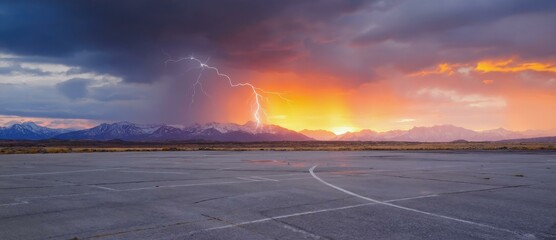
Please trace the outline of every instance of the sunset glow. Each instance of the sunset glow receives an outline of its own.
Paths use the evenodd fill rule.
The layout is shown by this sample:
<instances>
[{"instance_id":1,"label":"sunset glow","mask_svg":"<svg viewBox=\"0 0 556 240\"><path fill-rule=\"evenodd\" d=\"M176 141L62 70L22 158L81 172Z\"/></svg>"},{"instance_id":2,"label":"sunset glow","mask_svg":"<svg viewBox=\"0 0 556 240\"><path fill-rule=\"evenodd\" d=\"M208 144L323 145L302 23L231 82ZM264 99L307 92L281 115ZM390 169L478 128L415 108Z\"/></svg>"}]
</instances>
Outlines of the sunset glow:
<instances>
[{"instance_id":1,"label":"sunset glow","mask_svg":"<svg viewBox=\"0 0 556 240\"><path fill-rule=\"evenodd\" d=\"M200 14L171 15L163 6L148 5L156 14L146 16L134 8L110 19L99 18L105 10L101 7L92 9L100 14L81 16L71 7L46 7L37 2L37 8L66 14L77 28L45 30L58 23L29 17L17 7L6 6L13 14L0 16L6 31L5 35L13 38L0 38L0 115L23 119L42 119L46 123L58 122L84 128L87 124L108 121L125 121L187 125L210 122L229 122L241 124L251 121L278 125L292 130L315 129L327 130L338 134L366 129L382 131L411 129L416 126L453 125L476 130L503 128L519 131L533 129L548 130L556 128L556 57L554 28L550 24L556 17L547 7L525 7L515 3L455 4L448 3L442 8L420 8L416 2L331 2L318 6L328 10L309 15L316 3L277 4L276 9L253 2L254 7L266 13L260 15L248 13L229 2L226 6L246 16L243 21L221 12L223 8L199 7ZM261 89L233 87L225 77L209 70L206 66L214 67L237 83L249 84ZM123 32L114 30L109 23L121 21L122 26L140 25L146 28L123 27ZM193 57L197 60L196 64L181 61L168 64L168 60ZM46 39L29 45L12 39ZM223 17L227 27L213 21L215 16ZM2 117L3 126L13 121L7 117ZM92 29L84 34L77 29ZM169 13L169 18L156 18Z\"/></svg>"},{"instance_id":2,"label":"sunset glow","mask_svg":"<svg viewBox=\"0 0 556 240\"><path fill-rule=\"evenodd\" d=\"M349 132L353 132L357 130L356 128L352 127L347 127L343 126L345 127L336 127L331 130L334 134L339 135Z\"/></svg>"},{"instance_id":3,"label":"sunset glow","mask_svg":"<svg viewBox=\"0 0 556 240\"><path fill-rule=\"evenodd\" d=\"M511 58L510 59L498 61L491 60L483 61L479 62L476 67L476 70L482 72L519 72L526 71L549 72L556 73L556 65L550 63L536 62L528 62L516 63L515 59Z\"/></svg>"},{"instance_id":4,"label":"sunset glow","mask_svg":"<svg viewBox=\"0 0 556 240\"><path fill-rule=\"evenodd\" d=\"M0 0L0 192L0 239L244 239L545 239L556 235L556 0L118 0Z\"/></svg>"}]
</instances>

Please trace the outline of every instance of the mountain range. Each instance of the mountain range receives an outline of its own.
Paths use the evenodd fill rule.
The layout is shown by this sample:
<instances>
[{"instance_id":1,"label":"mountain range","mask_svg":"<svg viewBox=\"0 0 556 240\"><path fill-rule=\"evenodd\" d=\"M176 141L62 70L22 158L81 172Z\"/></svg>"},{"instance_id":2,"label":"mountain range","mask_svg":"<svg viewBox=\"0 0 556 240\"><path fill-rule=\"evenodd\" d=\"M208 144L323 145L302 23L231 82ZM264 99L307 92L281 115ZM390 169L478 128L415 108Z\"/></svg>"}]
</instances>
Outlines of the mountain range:
<instances>
[{"instance_id":1,"label":"mountain range","mask_svg":"<svg viewBox=\"0 0 556 240\"><path fill-rule=\"evenodd\" d=\"M415 142L449 142L461 140L470 141L496 141L516 139L526 139L549 136L545 131L532 131L534 130L520 132L512 131L502 128L483 131L476 131L451 125L437 125L429 127L414 127L408 130L394 130L383 132L379 132L367 129L356 132L348 132L340 135L336 135L332 132L324 130L303 130L299 132L316 140L327 141L392 141Z\"/></svg>"},{"instance_id":2,"label":"mountain range","mask_svg":"<svg viewBox=\"0 0 556 240\"><path fill-rule=\"evenodd\" d=\"M256 141L305 141L313 139L291 130L286 129L276 125L266 125L258 128L255 123L251 122L241 125L230 123L218 123L196 124L188 127L182 128L167 125L147 124L138 124L127 122L119 122L110 124L104 123L92 128L64 133L54 136L55 139L73 140L78 139L95 140L99 140L103 141L117 139L131 141L167 141L171 140L210 141L237 141L241 142Z\"/></svg>"},{"instance_id":3,"label":"mountain range","mask_svg":"<svg viewBox=\"0 0 556 240\"><path fill-rule=\"evenodd\" d=\"M0 139L25 140L34 140L47 139L65 133L73 131L73 129L55 129L44 127L38 125L33 122L25 122L18 124L14 124L9 127L0 127Z\"/></svg>"},{"instance_id":4,"label":"mountain range","mask_svg":"<svg viewBox=\"0 0 556 240\"><path fill-rule=\"evenodd\" d=\"M40 126L32 122L26 122L19 124L14 124L8 127L0 127L0 139L23 140L57 139L68 140L93 140L104 141L118 139L128 141L233 141L242 142L265 141L308 141L312 140L335 141L394 141L417 142L448 142L460 140L473 141L497 141L515 139L522 139L547 136L537 131L516 132L507 130L502 128L484 131L475 131L451 125L440 125L429 127L417 127L407 130L395 130L384 132L378 132L366 129L358 132L350 132L340 135L324 130L303 130L298 132L275 125L265 125L259 128L252 121L242 125L231 123L215 123L197 124L186 127L181 127L159 124L140 124L128 122L104 123L92 128L80 130L68 129L54 129Z\"/></svg>"},{"instance_id":5,"label":"mountain range","mask_svg":"<svg viewBox=\"0 0 556 240\"><path fill-rule=\"evenodd\" d=\"M396 130L384 132L377 132L370 130L363 130L359 132L349 133L344 134L337 137L333 140L346 141L392 141L425 142L447 142L460 140L473 141L498 141L508 139L512 139L532 137L538 137L528 135L527 133L511 131L501 128L483 131L475 131L451 125L436 125L438 126L426 127L414 127L408 130Z\"/></svg>"}]
</instances>

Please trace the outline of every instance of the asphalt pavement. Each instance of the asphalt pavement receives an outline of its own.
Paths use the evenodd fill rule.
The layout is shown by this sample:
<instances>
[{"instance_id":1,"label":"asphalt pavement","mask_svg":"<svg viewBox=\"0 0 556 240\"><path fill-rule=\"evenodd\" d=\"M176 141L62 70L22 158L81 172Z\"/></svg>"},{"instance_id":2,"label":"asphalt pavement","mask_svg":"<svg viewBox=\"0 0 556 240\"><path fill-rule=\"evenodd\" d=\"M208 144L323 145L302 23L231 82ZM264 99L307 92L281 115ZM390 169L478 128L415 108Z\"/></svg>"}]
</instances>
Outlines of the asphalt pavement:
<instances>
[{"instance_id":1,"label":"asphalt pavement","mask_svg":"<svg viewBox=\"0 0 556 240\"><path fill-rule=\"evenodd\" d=\"M466 152L462 151L420 152L393 151L349 152L296 152L262 151L248 152L200 151L196 152L145 152L9 155L0 155L0 239L269 239L556 239L556 152Z\"/></svg>"}]
</instances>

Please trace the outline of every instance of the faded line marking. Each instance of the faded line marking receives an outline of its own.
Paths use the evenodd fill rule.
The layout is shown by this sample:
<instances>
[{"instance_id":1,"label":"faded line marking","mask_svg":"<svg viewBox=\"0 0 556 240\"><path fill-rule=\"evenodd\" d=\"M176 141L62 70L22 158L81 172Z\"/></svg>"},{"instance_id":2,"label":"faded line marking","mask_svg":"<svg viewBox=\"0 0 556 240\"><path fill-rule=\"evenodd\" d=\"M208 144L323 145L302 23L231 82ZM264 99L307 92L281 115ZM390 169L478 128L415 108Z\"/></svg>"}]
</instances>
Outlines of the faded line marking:
<instances>
[{"instance_id":1,"label":"faded line marking","mask_svg":"<svg viewBox=\"0 0 556 240\"><path fill-rule=\"evenodd\" d=\"M68 171L52 172L32 173L15 174L5 175L0 175L0 177L9 177L26 176L45 175L65 174L70 173L75 173L90 172L105 171L122 169L124 168L106 168L104 169L98 169L82 170Z\"/></svg>"},{"instance_id":2,"label":"faded line marking","mask_svg":"<svg viewBox=\"0 0 556 240\"><path fill-rule=\"evenodd\" d=\"M335 211L361 207L364 206L375 205L375 202L368 203L358 204L340 207L323 209L296 213L277 216L259 219L251 221L247 221L238 223L225 225L216 227L208 228L190 232L185 235L192 235L200 233L205 232L224 229L241 226L271 221L299 216L309 215L319 213ZM417 199L435 197L439 195L423 195L425 196L420 196L404 198L388 200L383 202L393 202L410 200Z\"/></svg>"},{"instance_id":3,"label":"faded line marking","mask_svg":"<svg viewBox=\"0 0 556 240\"><path fill-rule=\"evenodd\" d=\"M356 197L372 202L372 203L384 205L396 208L413 212L445 219L468 224L499 231L510 233L516 235L525 236L517 232L507 229L493 226L485 224L457 218L447 216L439 214L428 212L403 206L390 203L385 201L381 201L363 196L344 189L329 183L323 180L314 173L314 169L319 165L317 164L309 169L310 174L317 180L326 185L337 190Z\"/></svg>"},{"instance_id":4,"label":"faded line marking","mask_svg":"<svg viewBox=\"0 0 556 240\"><path fill-rule=\"evenodd\" d=\"M239 184L243 183L264 182L268 182L268 180L244 179L244 181L215 182L211 183L184 184L182 185L170 185L155 187L132 188L130 189L116 189L102 186L94 185L81 185L96 188L107 190L111 192L126 192L133 191L152 190L164 188L186 187L195 186L217 185L228 184ZM20 199L30 200L35 199L47 199L52 198L71 197L106 193L108 192L86 192L84 193L67 194L53 195L37 196L20 198L18 199L16 197L17 202L5 204L0 204L0 207L5 207L23 204L28 204L29 202Z\"/></svg>"},{"instance_id":5,"label":"faded line marking","mask_svg":"<svg viewBox=\"0 0 556 240\"><path fill-rule=\"evenodd\" d=\"M107 187L95 185L84 185L87 186L100 189L111 191L117 191L119 190Z\"/></svg>"},{"instance_id":6,"label":"faded line marking","mask_svg":"<svg viewBox=\"0 0 556 240\"><path fill-rule=\"evenodd\" d=\"M225 168L221 168L217 169L219 171L229 170L234 169L239 169L242 167L229 167Z\"/></svg>"},{"instance_id":7,"label":"faded line marking","mask_svg":"<svg viewBox=\"0 0 556 240\"><path fill-rule=\"evenodd\" d=\"M9 203L1 204L0 203L0 207L17 206L16 205L28 204L30 202L24 201L20 201L18 202Z\"/></svg>"},{"instance_id":8,"label":"faded line marking","mask_svg":"<svg viewBox=\"0 0 556 240\"><path fill-rule=\"evenodd\" d=\"M259 180L255 181L238 181L228 182L206 183L193 184L181 185L172 185L156 187L133 188L131 189L116 189L99 186L89 185L86 186L93 187L111 191L112 192L124 192L133 191L148 190L152 190L161 188L184 187L193 186L216 185L225 184L246 183L259 182L264 180ZM50 195L30 197L20 198L25 200L15 199L20 202L5 204L0 204L0 207L5 207L23 204L27 204L30 203L26 200L40 199L58 198L65 197L70 197L90 195L98 194L103 193L108 193L106 192L87 192L83 193L68 194L54 195Z\"/></svg>"},{"instance_id":9,"label":"faded line marking","mask_svg":"<svg viewBox=\"0 0 556 240\"><path fill-rule=\"evenodd\" d=\"M274 181L278 182L279 180L262 177L256 176L250 176L250 178L263 180L270 181Z\"/></svg>"},{"instance_id":10,"label":"faded line marking","mask_svg":"<svg viewBox=\"0 0 556 240\"><path fill-rule=\"evenodd\" d=\"M234 181L224 182L204 183L190 184L172 185L168 185L156 187L151 187L135 188L118 190L116 191L120 192L129 191L148 190L152 189L169 188L183 187L196 186L214 185L229 184L249 183L256 182L261 182L265 180L251 180L249 181Z\"/></svg>"},{"instance_id":11,"label":"faded line marking","mask_svg":"<svg viewBox=\"0 0 556 240\"><path fill-rule=\"evenodd\" d=\"M124 171L120 171L118 172L135 173L142 173L159 174L175 174L188 175L191 173L183 172L174 172L156 171L141 171L131 170L128 170Z\"/></svg>"},{"instance_id":12,"label":"faded line marking","mask_svg":"<svg viewBox=\"0 0 556 240\"><path fill-rule=\"evenodd\" d=\"M96 185L67 185L70 186L85 186L107 190L111 192L127 192L132 191L153 190L167 188L187 187L196 186L222 185L225 184L240 184L244 183L265 182L270 182L271 180L256 179L237 177L239 179L244 180L242 181L216 182L210 183L183 184L181 185L169 185L154 187L148 187L125 189L117 189ZM54 195L36 196L20 198L29 200L36 199L46 199L53 198L70 197L99 194L106 193L108 192L83 192L85 193L66 194ZM22 203L18 202L13 203L5 204L0 204L0 207L5 207L23 204L28 204L29 202ZM301 178L291 178L282 180L282 181L304 179L309 179L313 177L303 177Z\"/></svg>"},{"instance_id":13,"label":"faded line marking","mask_svg":"<svg viewBox=\"0 0 556 240\"><path fill-rule=\"evenodd\" d=\"M256 179L244 177L236 177L237 179L249 181L262 181L260 179Z\"/></svg>"},{"instance_id":14,"label":"faded line marking","mask_svg":"<svg viewBox=\"0 0 556 240\"><path fill-rule=\"evenodd\" d=\"M264 222L280 219L306 215L325 212L341 210L348 209L375 204L377 203L366 203L362 204L352 205L342 207L325 209L296 213L278 216L266 218L259 219L251 221L247 221L238 223L204 229L196 231L191 232L185 235L191 235L203 232L205 232L236 227L246 225Z\"/></svg>"},{"instance_id":15,"label":"faded line marking","mask_svg":"<svg viewBox=\"0 0 556 240\"><path fill-rule=\"evenodd\" d=\"M284 228L296 233L299 233L305 237L303 238L307 238L308 237L314 239L321 239L321 237L312 233L306 231L292 226L287 224L283 224L283 228Z\"/></svg>"},{"instance_id":16,"label":"faded line marking","mask_svg":"<svg viewBox=\"0 0 556 240\"><path fill-rule=\"evenodd\" d=\"M39 196L20 198L21 199L31 200L34 199L41 199L56 198L65 197L82 196L96 194L101 193L99 192L87 192L83 193L79 193L67 194L51 195ZM105 193L104 191L103 193Z\"/></svg>"}]
</instances>

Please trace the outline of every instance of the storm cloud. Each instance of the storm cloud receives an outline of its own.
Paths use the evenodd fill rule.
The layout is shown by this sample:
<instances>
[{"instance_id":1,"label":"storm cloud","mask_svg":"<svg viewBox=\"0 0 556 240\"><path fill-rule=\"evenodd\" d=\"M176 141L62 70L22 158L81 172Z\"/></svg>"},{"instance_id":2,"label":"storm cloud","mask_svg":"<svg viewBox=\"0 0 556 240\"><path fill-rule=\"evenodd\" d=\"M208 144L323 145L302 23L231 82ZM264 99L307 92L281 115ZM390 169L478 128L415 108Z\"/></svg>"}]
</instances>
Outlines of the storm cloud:
<instances>
[{"instance_id":1,"label":"storm cloud","mask_svg":"<svg viewBox=\"0 0 556 240\"><path fill-rule=\"evenodd\" d=\"M200 54L232 64L234 67L253 68L268 66L279 66L303 55L305 51L303 45L304 40L312 34L318 35L320 28L341 16L357 10L366 4L362 1L262 1L254 0L232 1L210 1L97 1L93 2L73 1L12 1L0 3L0 49L6 52L21 55L43 56L68 65L76 65L88 70L111 74L133 82L151 82L160 77L164 68L163 62L166 57L162 51L179 55Z\"/></svg>"},{"instance_id":2,"label":"storm cloud","mask_svg":"<svg viewBox=\"0 0 556 240\"><path fill-rule=\"evenodd\" d=\"M506 95L499 84L505 79L516 88L522 84L536 90L553 82L555 72L531 73L531 69L517 73L472 72L478 62L488 60L493 62L513 59L515 65L543 64L549 69L556 60L556 27L556 0L527 0L321 0L229 0L161 1L144 0L96 1L18 1L0 0L0 84L8 84L0 88L0 114L34 117L85 118L103 120L141 120L177 123L211 120L231 120L225 117L219 119L214 111L206 111L205 107L248 117L231 119L238 122L249 118L249 91L229 93L229 86L225 85L212 73L202 75L210 97L192 97L191 85L198 75L198 69L191 70L187 64L165 64L166 59L194 55L240 80L288 92L290 87L299 92L309 89L344 96L355 93L361 94L361 98L386 91L360 92L373 84L390 88L397 101L403 101L402 96L426 96L408 92L420 89L437 89L462 96L482 96L487 100ZM23 92L34 92L34 100L23 99ZM367 106L351 104L362 108L350 112L368 112ZM437 70L441 64L450 68L445 72ZM508 99L507 108L515 107L515 103ZM239 103L247 107L233 109ZM403 118L418 118L401 114ZM235 100L224 103L230 96Z\"/></svg>"},{"instance_id":3,"label":"storm cloud","mask_svg":"<svg viewBox=\"0 0 556 240\"><path fill-rule=\"evenodd\" d=\"M370 68L388 64L408 70L413 70L438 61L433 58L424 61L412 60L414 55L422 56L421 48L439 52L451 49L489 49L488 53L500 53L526 52L524 48L536 48L539 55L546 54L546 49L552 53L554 48L547 45L556 40L556 30L544 23L556 20L554 14L556 2L548 0L531 1L509 0L479 1L438 0L420 1L337 1L333 0L317 1L274 0L266 1L251 0L233 1L103 1L9 1L0 3L0 50L13 54L44 57L50 60L96 72L110 74L131 82L154 82L166 73L164 52L179 56L198 54L234 68L254 70L273 70L304 72L324 72L360 83L377 78ZM487 53L463 54L458 52L449 58L466 60L484 57ZM407 48L393 47L384 41L412 43ZM515 37L512 27L529 37Z\"/></svg>"}]
</instances>

